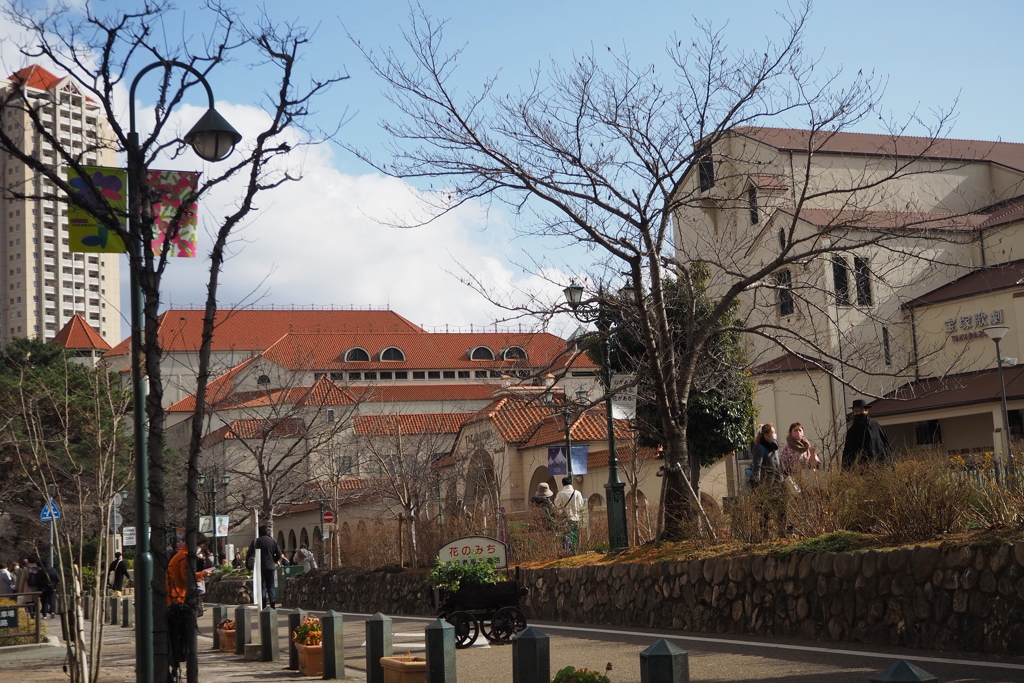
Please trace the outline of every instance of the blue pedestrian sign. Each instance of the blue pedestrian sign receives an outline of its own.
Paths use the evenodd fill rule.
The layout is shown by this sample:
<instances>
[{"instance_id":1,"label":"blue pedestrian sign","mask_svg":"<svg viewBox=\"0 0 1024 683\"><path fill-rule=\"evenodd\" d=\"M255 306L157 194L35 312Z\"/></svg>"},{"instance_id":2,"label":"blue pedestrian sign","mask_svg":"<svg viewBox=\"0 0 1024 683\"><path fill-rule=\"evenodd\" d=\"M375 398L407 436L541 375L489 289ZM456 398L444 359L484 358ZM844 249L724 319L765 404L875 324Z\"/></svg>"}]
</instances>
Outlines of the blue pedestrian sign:
<instances>
[{"instance_id":1,"label":"blue pedestrian sign","mask_svg":"<svg viewBox=\"0 0 1024 683\"><path fill-rule=\"evenodd\" d=\"M41 521L53 521L61 518L61 514L54 501L51 497L49 501L43 508L40 517Z\"/></svg>"}]
</instances>

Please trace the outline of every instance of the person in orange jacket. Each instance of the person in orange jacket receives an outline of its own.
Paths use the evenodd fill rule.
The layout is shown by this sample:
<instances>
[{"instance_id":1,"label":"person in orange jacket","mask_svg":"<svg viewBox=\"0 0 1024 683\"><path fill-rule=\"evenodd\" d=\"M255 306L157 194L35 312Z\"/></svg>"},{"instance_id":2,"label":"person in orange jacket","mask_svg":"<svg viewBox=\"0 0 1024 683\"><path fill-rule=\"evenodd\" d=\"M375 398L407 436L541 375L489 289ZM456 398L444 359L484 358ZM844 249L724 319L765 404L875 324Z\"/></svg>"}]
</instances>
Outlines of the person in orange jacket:
<instances>
[{"instance_id":1,"label":"person in orange jacket","mask_svg":"<svg viewBox=\"0 0 1024 683\"><path fill-rule=\"evenodd\" d=\"M187 547L184 543L169 562L166 575L167 587L167 604L185 603L187 594ZM209 542L205 535L199 534L197 538L197 555L205 550ZM205 578L206 572L201 570L195 573L197 584Z\"/></svg>"}]
</instances>

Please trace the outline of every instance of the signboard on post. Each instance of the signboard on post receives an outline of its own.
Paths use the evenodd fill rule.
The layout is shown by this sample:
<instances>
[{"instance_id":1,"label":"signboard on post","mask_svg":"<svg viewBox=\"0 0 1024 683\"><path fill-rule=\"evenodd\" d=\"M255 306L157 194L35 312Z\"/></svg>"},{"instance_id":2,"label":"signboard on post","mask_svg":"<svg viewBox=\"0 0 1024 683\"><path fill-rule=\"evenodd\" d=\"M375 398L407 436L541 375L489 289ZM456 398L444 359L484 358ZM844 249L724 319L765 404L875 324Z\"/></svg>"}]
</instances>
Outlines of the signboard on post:
<instances>
[{"instance_id":1,"label":"signboard on post","mask_svg":"<svg viewBox=\"0 0 1024 683\"><path fill-rule=\"evenodd\" d=\"M18 628L18 608L14 606L9 607L5 606L0 608L0 629L7 628Z\"/></svg>"},{"instance_id":2,"label":"signboard on post","mask_svg":"<svg viewBox=\"0 0 1024 683\"><path fill-rule=\"evenodd\" d=\"M227 537L230 523L230 515L217 515L216 520L215 537Z\"/></svg>"},{"instance_id":3,"label":"signboard on post","mask_svg":"<svg viewBox=\"0 0 1024 683\"><path fill-rule=\"evenodd\" d=\"M136 528L133 526L125 526L122 530L123 539L122 544L125 546L136 546Z\"/></svg>"},{"instance_id":4,"label":"signboard on post","mask_svg":"<svg viewBox=\"0 0 1024 683\"><path fill-rule=\"evenodd\" d=\"M323 511L323 524L329 524L335 522L335 512L328 510Z\"/></svg>"},{"instance_id":5,"label":"signboard on post","mask_svg":"<svg viewBox=\"0 0 1024 683\"><path fill-rule=\"evenodd\" d=\"M440 549L438 555L439 562L451 562L466 563L473 559L481 559L493 561L496 568L507 568L507 548L505 544L493 538L477 536L471 536L454 540Z\"/></svg>"},{"instance_id":6,"label":"signboard on post","mask_svg":"<svg viewBox=\"0 0 1024 683\"><path fill-rule=\"evenodd\" d=\"M40 515L41 521L54 521L61 518L61 514L54 501L51 497L48 503L44 505Z\"/></svg>"}]
</instances>

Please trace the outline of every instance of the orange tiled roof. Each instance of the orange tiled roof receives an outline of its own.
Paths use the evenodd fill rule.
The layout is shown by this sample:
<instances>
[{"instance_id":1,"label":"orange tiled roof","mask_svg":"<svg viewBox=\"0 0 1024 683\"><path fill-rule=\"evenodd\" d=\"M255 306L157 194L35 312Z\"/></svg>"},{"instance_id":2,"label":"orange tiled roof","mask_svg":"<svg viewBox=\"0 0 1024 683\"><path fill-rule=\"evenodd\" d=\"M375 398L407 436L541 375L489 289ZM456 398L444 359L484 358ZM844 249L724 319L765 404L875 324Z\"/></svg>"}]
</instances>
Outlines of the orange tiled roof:
<instances>
[{"instance_id":1,"label":"orange tiled roof","mask_svg":"<svg viewBox=\"0 0 1024 683\"><path fill-rule=\"evenodd\" d=\"M400 432L404 434L454 434L458 432L465 421L474 415L473 412L459 413L403 414L397 415L362 415L354 417L354 429L357 434L364 435L386 435Z\"/></svg>"},{"instance_id":2,"label":"orange tiled roof","mask_svg":"<svg viewBox=\"0 0 1024 683\"><path fill-rule=\"evenodd\" d=\"M206 448L221 441L233 439L274 439L297 438L302 437L306 432L305 425L301 419L295 418L286 418L278 421L258 418L256 419L243 419L235 420L212 432L205 436L202 441L202 448Z\"/></svg>"},{"instance_id":3,"label":"orange tiled roof","mask_svg":"<svg viewBox=\"0 0 1024 683\"><path fill-rule=\"evenodd\" d=\"M294 401L297 407L309 405L351 405L357 402L350 389L339 386L332 381L325 375L315 382L301 397Z\"/></svg>"},{"instance_id":4,"label":"orange tiled roof","mask_svg":"<svg viewBox=\"0 0 1024 683\"><path fill-rule=\"evenodd\" d=\"M853 155L915 157L966 162L975 161L988 161L1024 171L1024 144L1017 143L948 139L933 140L923 137L824 131L812 132L808 130L759 127L736 127L733 132L759 141L780 150L798 152L806 151L810 148L816 152Z\"/></svg>"},{"instance_id":5,"label":"orange tiled roof","mask_svg":"<svg viewBox=\"0 0 1024 683\"><path fill-rule=\"evenodd\" d=\"M298 309L248 310L218 310L215 316L215 330L212 342L214 351L247 350L258 352L268 349L288 333L307 332L363 334L376 333L393 333L428 334L422 329L392 311L376 310L302 310ZM159 316L160 342L165 351L195 351L199 348L204 310L170 309ZM130 349L130 339L125 339L111 350L108 355L127 355Z\"/></svg>"},{"instance_id":6,"label":"orange tiled roof","mask_svg":"<svg viewBox=\"0 0 1024 683\"><path fill-rule=\"evenodd\" d=\"M492 422L502 439L507 443L519 444L526 442L539 426L542 420L561 407L557 405L550 405L516 396L504 395L498 397L490 404L476 413L473 417L467 420L466 424L488 421Z\"/></svg>"},{"instance_id":7,"label":"orange tiled roof","mask_svg":"<svg viewBox=\"0 0 1024 683\"><path fill-rule=\"evenodd\" d=\"M570 418L570 437L574 442L597 441L607 440L607 418L603 407L598 406L579 416ZM565 439L565 429L564 416L560 413L546 417L530 438L522 447L527 448L545 445L564 443ZM617 439L626 439L632 436L629 421L619 419L615 421L615 435Z\"/></svg>"},{"instance_id":8,"label":"orange tiled roof","mask_svg":"<svg viewBox=\"0 0 1024 683\"><path fill-rule=\"evenodd\" d=\"M27 87L33 88L39 90L49 90L62 80L42 67L37 65L31 65L15 72L11 75L10 80L19 82Z\"/></svg>"},{"instance_id":9,"label":"orange tiled roof","mask_svg":"<svg viewBox=\"0 0 1024 683\"><path fill-rule=\"evenodd\" d=\"M228 401L234 394L234 380L251 364L258 358L254 357L244 361L207 384L206 406L222 407L219 405ZM195 394L193 393L168 407L168 412L191 412L195 410L196 402Z\"/></svg>"},{"instance_id":10,"label":"orange tiled roof","mask_svg":"<svg viewBox=\"0 0 1024 683\"><path fill-rule=\"evenodd\" d=\"M106 351L112 347L91 327L87 323L77 312L50 342L68 349L94 349Z\"/></svg>"}]
</instances>

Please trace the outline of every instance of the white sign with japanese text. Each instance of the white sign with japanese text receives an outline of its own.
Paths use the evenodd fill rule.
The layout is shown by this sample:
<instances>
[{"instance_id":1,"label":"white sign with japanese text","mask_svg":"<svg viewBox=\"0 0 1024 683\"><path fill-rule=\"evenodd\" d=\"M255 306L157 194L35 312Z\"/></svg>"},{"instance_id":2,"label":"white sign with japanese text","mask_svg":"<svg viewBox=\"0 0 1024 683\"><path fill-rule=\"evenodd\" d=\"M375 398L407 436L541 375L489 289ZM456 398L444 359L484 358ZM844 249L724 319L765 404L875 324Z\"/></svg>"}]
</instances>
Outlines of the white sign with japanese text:
<instances>
[{"instance_id":1,"label":"white sign with japanese text","mask_svg":"<svg viewBox=\"0 0 1024 683\"><path fill-rule=\"evenodd\" d=\"M504 543L492 538L477 536L469 536L452 541L439 550L438 559L442 562L454 562L464 563L476 558L494 561L497 568L507 568L507 549Z\"/></svg>"}]
</instances>

